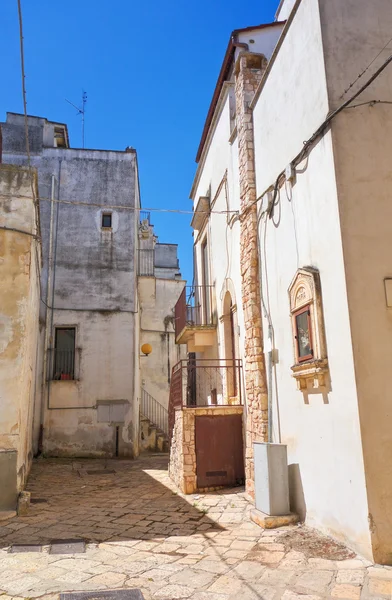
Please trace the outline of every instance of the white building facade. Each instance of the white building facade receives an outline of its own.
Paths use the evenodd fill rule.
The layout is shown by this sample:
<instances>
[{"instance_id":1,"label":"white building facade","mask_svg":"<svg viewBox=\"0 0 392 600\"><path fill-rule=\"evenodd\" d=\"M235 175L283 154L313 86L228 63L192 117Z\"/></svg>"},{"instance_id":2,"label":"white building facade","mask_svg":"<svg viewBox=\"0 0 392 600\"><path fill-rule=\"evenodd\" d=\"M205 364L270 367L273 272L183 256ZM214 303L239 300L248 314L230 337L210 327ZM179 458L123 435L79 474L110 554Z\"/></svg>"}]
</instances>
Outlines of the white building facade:
<instances>
[{"instance_id":1,"label":"white building facade","mask_svg":"<svg viewBox=\"0 0 392 600\"><path fill-rule=\"evenodd\" d=\"M283 0L275 23L233 32L210 108L197 157L198 167L191 194L195 212L195 279L213 287L215 331L204 331L204 339L196 332L188 341L188 350L200 358L224 359L228 356L243 359L245 408L244 431L247 489L253 493L253 441L266 441L287 444L291 508L306 522L342 540L362 554L384 564L392 564L392 521L386 506L392 499L390 443L392 439L387 384L387 360L391 353L391 318L388 293L391 274L389 222L390 175L386 156L390 156L391 110L388 99L392 85L392 68L384 64L391 52L392 9L388 1L342 3L337 0ZM374 75L364 91L360 89Z\"/></svg>"}]
</instances>

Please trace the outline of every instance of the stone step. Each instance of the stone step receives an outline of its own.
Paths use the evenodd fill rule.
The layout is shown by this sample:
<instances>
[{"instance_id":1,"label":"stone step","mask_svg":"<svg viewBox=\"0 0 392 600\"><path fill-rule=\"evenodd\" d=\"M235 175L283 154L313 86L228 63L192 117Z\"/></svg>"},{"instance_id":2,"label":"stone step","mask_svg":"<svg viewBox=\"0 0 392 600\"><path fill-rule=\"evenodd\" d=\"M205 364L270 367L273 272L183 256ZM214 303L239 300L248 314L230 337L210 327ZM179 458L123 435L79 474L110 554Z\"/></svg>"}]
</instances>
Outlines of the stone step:
<instances>
[{"instance_id":1,"label":"stone step","mask_svg":"<svg viewBox=\"0 0 392 600\"><path fill-rule=\"evenodd\" d=\"M149 451L168 452L168 437L158 426L153 423L145 416L141 414L140 419L140 423L141 451Z\"/></svg>"}]
</instances>

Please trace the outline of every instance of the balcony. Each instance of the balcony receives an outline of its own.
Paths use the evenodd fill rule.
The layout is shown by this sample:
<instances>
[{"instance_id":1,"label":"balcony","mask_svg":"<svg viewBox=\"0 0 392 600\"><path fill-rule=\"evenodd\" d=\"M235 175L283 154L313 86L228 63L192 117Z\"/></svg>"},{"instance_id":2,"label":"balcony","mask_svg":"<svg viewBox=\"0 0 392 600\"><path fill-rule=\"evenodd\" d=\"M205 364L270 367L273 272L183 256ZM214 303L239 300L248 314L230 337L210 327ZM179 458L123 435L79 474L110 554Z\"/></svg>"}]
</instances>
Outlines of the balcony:
<instances>
[{"instance_id":1,"label":"balcony","mask_svg":"<svg viewBox=\"0 0 392 600\"><path fill-rule=\"evenodd\" d=\"M238 359L198 359L190 358L186 360L182 360L173 367L170 392L170 404L175 408L180 408L224 406L242 405L242 361Z\"/></svg>"},{"instance_id":2,"label":"balcony","mask_svg":"<svg viewBox=\"0 0 392 600\"><path fill-rule=\"evenodd\" d=\"M207 286L186 286L183 290L179 298L175 307L175 328L176 344L188 344L188 352L203 352L205 347L214 345L216 337L216 315L214 307L214 286L209 285Z\"/></svg>"}]
</instances>

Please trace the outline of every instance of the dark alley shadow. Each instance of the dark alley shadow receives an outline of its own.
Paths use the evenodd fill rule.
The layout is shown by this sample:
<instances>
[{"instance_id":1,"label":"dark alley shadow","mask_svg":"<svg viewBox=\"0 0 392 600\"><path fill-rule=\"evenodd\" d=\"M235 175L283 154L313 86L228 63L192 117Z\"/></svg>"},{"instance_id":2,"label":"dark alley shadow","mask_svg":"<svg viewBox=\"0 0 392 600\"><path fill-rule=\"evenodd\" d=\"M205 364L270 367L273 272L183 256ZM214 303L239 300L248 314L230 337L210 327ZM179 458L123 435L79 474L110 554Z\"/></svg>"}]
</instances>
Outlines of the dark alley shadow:
<instances>
[{"instance_id":1,"label":"dark alley shadow","mask_svg":"<svg viewBox=\"0 0 392 600\"><path fill-rule=\"evenodd\" d=\"M13 518L0 523L0 547L4 548L14 544L48 544L54 539L82 539L89 543L135 540L151 540L173 536L188 536L196 534L206 534L211 531L222 531L222 527L207 516L206 511L196 507L192 496L188 501L179 495L175 486L167 477L167 456L143 456L136 460L74 459L39 459L35 461L28 481L27 490L31 492L32 502L27 516Z\"/></svg>"}]
</instances>

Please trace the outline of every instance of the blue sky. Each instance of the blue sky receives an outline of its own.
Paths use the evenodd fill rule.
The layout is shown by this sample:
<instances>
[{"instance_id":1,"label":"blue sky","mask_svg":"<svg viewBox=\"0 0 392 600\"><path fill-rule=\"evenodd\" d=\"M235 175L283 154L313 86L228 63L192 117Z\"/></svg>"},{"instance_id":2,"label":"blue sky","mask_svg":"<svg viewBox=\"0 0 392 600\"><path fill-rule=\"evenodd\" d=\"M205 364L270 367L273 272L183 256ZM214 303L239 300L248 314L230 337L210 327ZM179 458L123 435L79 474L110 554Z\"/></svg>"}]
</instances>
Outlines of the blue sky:
<instances>
[{"instance_id":1,"label":"blue sky","mask_svg":"<svg viewBox=\"0 0 392 600\"><path fill-rule=\"evenodd\" d=\"M81 147L81 126L75 110L65 102L65 97L79 105L83 87L88 95L86 114L86 147L123 150L128 145L137 148L143 206L192 210L189 194L196 166L195 157L205 118L230 34L232 30L273 20L278 0L199 0L193 3L182 0L111 0L22 0L24 26L27 99L29 113L68 123L72 147ZM0 101L0 120L4 120L6 111L22 112L17 0L1 0L0 7L2 74ZM182 275L190 281L192 274L192 234L189 215L155 214L151 215L160 241L178 244Z\"/></svg>"}]
</instances>

